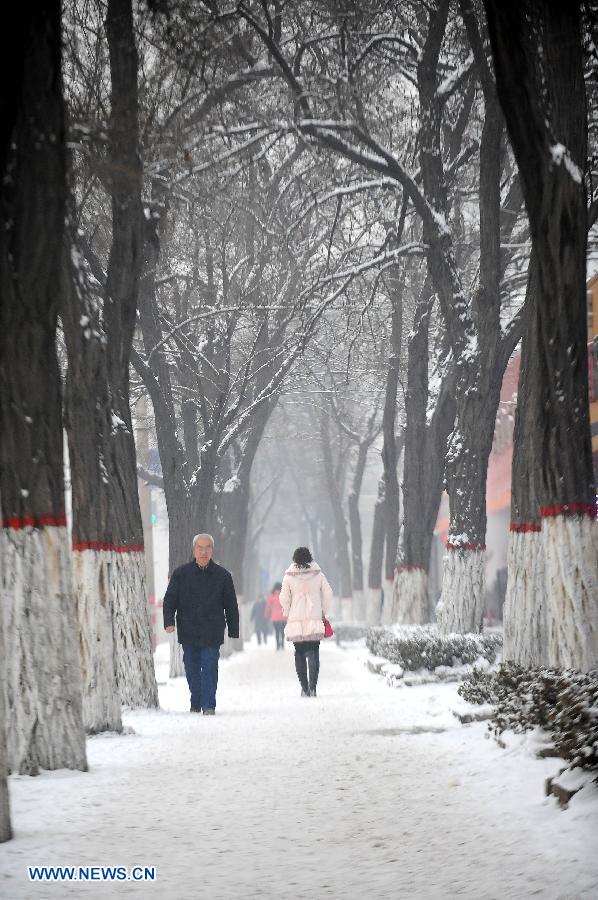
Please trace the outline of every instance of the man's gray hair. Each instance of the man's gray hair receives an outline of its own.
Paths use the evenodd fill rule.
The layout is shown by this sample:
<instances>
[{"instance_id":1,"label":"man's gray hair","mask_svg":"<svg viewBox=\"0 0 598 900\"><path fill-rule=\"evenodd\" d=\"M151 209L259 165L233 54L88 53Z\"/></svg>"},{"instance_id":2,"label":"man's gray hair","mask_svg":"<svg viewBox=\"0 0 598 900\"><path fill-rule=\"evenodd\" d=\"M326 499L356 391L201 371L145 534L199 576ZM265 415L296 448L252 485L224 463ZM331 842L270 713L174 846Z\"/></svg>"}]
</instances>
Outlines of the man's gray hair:
<instances>
[{"instance_id":1,"label":"man's gray hair","mask_svg":"<svg viewBox=\"0 0 598 900\"><path fill-rule=\"evenodd\" d=\"M194 550L196 543L199 539L208 539L210 542L213 549L214 546L214 540L212 535L205 533L201 533L194 536L192 546L193 550Z\"/></svg>"}]
</instances>

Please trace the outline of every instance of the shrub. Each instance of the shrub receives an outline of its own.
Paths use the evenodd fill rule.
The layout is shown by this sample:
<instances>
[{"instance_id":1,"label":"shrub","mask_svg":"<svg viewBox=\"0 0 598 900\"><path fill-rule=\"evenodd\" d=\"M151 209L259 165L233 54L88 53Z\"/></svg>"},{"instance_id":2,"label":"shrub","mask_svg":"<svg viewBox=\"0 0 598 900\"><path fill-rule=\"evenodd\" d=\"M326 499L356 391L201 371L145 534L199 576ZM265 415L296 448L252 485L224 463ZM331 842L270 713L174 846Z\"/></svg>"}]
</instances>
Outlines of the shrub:
<instances>
[{"instance_id":1,"label":"shrub","mask_svg":"<svg viewBox=\"0 0 598 900\"><path fill-rule=\"evenodd\" d=\"M571 767L598 769L598 671L583 673L574 670L526 669L513 663L504 663L496 673L473 672L457 690L466 701L476 704L489 703L497 707L488 728L497 736L506 730L522 733L540 727L550 734L556 753L571 763Z\"/></svg>"},{"instance_id":2,"label":"shrub","mask_svg":"<svg viewBox=\"0 0 598 900\"><path fill-rule=\"evenodd\" d=\"M333 622L332 626L334 631L334 636L338 642L346 642L355 641L363 638L366 636L368 629L366 625L356 625L345 623L339 623Z\"/></svg>"},{"instance_id":3,"label":"shrub","mask_svg":"<svg viewBox=\"0 0 598 900\"><path fill-rule=\"evenodd\" d=\"M369 630L366 637L366 645L371 653L397 664L406 671L416 671L422 669L433 670L440 666L453 667L474 663L481 657L493 663L502 644L502 637L497 634L460 634L440 635L435 625L422 626L397 626L391 629L377 627Z\"/></svg>"}]
</instances>

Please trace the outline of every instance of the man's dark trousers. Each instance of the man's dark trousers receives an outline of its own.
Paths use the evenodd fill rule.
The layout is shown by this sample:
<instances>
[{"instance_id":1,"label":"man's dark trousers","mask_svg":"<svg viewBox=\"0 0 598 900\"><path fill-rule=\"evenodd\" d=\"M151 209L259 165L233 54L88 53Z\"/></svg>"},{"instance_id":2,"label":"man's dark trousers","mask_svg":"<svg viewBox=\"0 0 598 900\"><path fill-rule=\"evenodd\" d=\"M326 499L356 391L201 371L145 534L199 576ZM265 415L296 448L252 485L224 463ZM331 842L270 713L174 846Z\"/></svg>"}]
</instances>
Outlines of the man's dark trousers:
<instances>
[{"instance_id":1,"label":"man's dark trousers","mask_svg":"<svg viewBox=\"0 0 598 900\"><path fill-rule=\"evenodd\" d=\"M184 665L189 688L191 695L191 707L195 710L216 710L216 695L218 675L219 647L202 647L192 644L182 643Z\"/></svg>"}]
</instances>

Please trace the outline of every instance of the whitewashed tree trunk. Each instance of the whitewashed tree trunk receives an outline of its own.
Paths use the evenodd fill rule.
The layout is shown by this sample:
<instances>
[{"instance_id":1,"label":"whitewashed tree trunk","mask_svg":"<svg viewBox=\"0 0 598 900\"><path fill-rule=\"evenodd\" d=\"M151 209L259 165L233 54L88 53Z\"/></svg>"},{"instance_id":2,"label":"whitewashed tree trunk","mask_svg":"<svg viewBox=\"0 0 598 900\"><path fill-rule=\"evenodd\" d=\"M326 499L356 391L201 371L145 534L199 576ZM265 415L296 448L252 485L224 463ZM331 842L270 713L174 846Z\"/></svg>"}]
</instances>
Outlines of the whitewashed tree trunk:
<instances>
[{"instance_id":1,"label":"whitewashed tree trunk","mask_svg":"<svg viewBox=\"0 0 598 900\"><path fill-rule=\"evenodd\" d=\"M84 715L86 729L90 734L105 730L121 731L120 703L132 707L156 708L158 701L151 640L151 625L147 606L145 576L145 559L142 551L125 552L82 548L73 550L73 572L79 630L81 664L83 673Z\"/></svg>"},{"instance_id":2,"label":"whitewashed tree trunk","mask_svg":"<svg viewBox=\"0 0 598 900\"><path fill-rule=\"evenodd\" d=\"M571 668L587 671L598 668L598 527L595 519L585 515L577 516L559 515L552 517L543 518L541 534L545 559L549 657L549 665L559 668Z\"/></svg>"},{"instance_id":3,"label":"whitewashed tree trunk","mask_svg":"<svg viewBox=\"0 0 598 900\"><path fill-rule=\"evenodd\" d=\"M342 613L342 621L345 623L352 623L354 619L353 608L353 597L351 596L349 597L342 597L340 600L340 605Z\"/></svg>"},{"instance_id":4,"label":"whitewashed tree trunk","mask_svg":"<svg viewBox=\"0 0 598 900\"><path fill-rule=\"evenodd\" d=\"M480 632L482 627L484 592L484 561L485 551L481 549L448 549L444 557L442 594L436 609L438 628L441 634Z\"/></svg>"},{"instance_id":5,"label":"whitewashed tree trunk","mask_svg":"<svg viewBox=\"0 0 598 900\"><path fill-rule=\"evenodd\" d=\"M125 706L152 708L158 707L158 695L152 651L151 626L147 604L145 565L145 555L141 550L122 553L111 551L112 592L114 597L114 629L117 658L117 676L121 701Z\"/></svg>"},{"instance_id":6,"label":"whitewashed tree trunk","mask_svg":"<svg viewBox=\"0 0 598 900\"><path fill-rule=\"evenodd\" d=\"M10 840L12 836L10 816L9 794L7 781L8 767L6 739L6 711L5 688L6 681L5 674L6 655L3 651L0 663L0 843ZM4 648L3 603L0 603L0 649ZM2 562L0 556L0 568Z\"/></svg>"},{"instance_id":7,"label":"whitewashed tree trunk","mask_svg":"<svg viewBox=\"0 0 598 900\"><path fill-rule=\"evenodd\" d=\"M546 578L549 660L551 666L590 669L598 664L598 549L596 545L596 498L592 462L591 434L588 425L587 307L586 283L588 219L587 186L583 177L588 155L588 119L581 5L573 3L503 3L498 0L485 0L497 87L518 168L532 235L532 258L537 266L538 294L526 336L537 336L530 358L530 374L537 388L528 419L538 473L536 492L539 511ZM566 151L559 160L550 152L557 134Z\"/></svg>"},{"instance_id":8,"label":"whitewashed tree trunk","mask_svg":"<svg viewBox=\"0 0 598 900\"><path fill-rule=\"evenodd\" d=\"M366 598L366 624L371 627L380 625L380 588L368 588Z\"/></svg>"},{"instance_id":9,"label":"whitewashed tree trunk","mask_svg":"<svg viewBox=\"0 0 598 900\"><path fill-rule=\"evenodd\" d=\"M68 429L72 487L73 537L81 594L81 639L86 685L86 723L89 730L120 729L119 698L129 706L156 707L157 688L154 676L143 553L143 528L137 488L136 461L129 397L129 360L135 324L141 254L143 217L141 202L142 172L138 144L137 56L130 0L107 0L105 23L110 61L111 93L108 149L112 206L112 239L100 303L97 294L97 282L89 277L76 246L69 257L76 263L64 282L62 314L68 360L68 374L65 393L65 419ZM103 609L93 610L94 602Z\"/></svg>"},{"instance_id":10,"label":"whitewashed tree trunk","mask_svg":"<svg viewBox=\"0 0 598 900\"><path fill-rule=\"evenodd\" d=\"M2 722L0 725L0 843L10 840L12 836L8 787L7 780L7 755L6 738L4 722L4 702L3 691L0 691L0 714L2 714Z\"/></svg>"},{"instance_id":11,"label":"whitewashed tree trunk","mask_svg":"<svg viewBox=\"0 0 598 900\"><path fill-rule=\"evenodd\" d=\"M398 606L397 581L398 577L396 573L392 585L390 597L390 622L395 623L399 620L397 618L398 614ZM386 596L385 601L386 603Z\"/></svg>"},{"instance_id":12,"label":"whitewashed tree trunk","mask_svg":"<svg viewBox=\"0 0 598 900\"><path fill-rule=\"evenodd\" d=\"M381 624L385 625L389 625L393 623L394 605L394 581L387 578L384 579L384 602L381 615Z\"/></svg>"},{"instance_id":13,"label":"whitewashed tree trunk","mask_svg":"<svg viewBox=\"0 0 598 900\"><path fill-rule=\"evenodd\" d=\"M115 660L116 654L115 624L114 620L113 559L114 554L110 551L86 549L73 551L73 578L77 609L80 657L83 682L83 720L88 733L95 734L106 730L120 732L122 728L121 705Z\"/></svg>"},{"instance_id":14,"label":"whitewashed tree trunk","mask_svg":"<svg viewBox=\"0 0 598 900\"><path fill-rule=\"evenodd\" d=\"M509 539L507 588L503 613L504 634L503 657L526 667L548 666L548 644L546 610L546 589L542 540L539 529L511 530Z\"/></svg>"},{"instance_id":15,"label":"whitewashed tree trunk","mask_svg":"<svg viewBox=\"0 0 598 900\"><path fill-rule=\"evenodd\" d=\"M330 605L329 614L329 618L332 620L340 621L342 613L342 609L340 599L336 594L334 594L331 601Z\"/></svg>"},{"instance_id":16,"label":"whitewashed tree trunk","mask_svg":"<svg viewBox=\"0 0 598 900\"><path fill-rule=\"evenodd\" d=\"M4 621L6 629L4 641L7 685L7 714L8 760L11 771L23 774L36 774L39 768L53 769L62 768L86 770L85 734L82 717L81 676L77 651L77 617L72 591L67 530L63 525L48 525L41 527L3 528L0 532L0 553L3 559L1 592L5 611Z\"/></svg>"},{"instance_id":17,"label":"whitewashed tree trunk","mask_svg":"<svg viewBox=\"0 0 598 900\"><path fill-rule=\"evenodd\" d=\"M354 622L361 624L366 622L366 601L365 592L361 589L358 590L354 589L353 594L353 610Z\"/></svg>"},{"instance_id":18,"label":"whitewashed tree trunk","mask_svg":"<svg viewBox=\"0 0 598 900\"><path fill-rule=\"evenodd\" d=\"M400 624L424 624L429 620L428 609L428 576L426 570L420 567L410 566L399 569L395 580L393 600L393 619Z\"/></svg>"},{"instance_id":19,"label":"whitewashed tree trunk","mask_svg":"<svg viewBox=\"0 0 598 900\"><path fill-rule=\"evenodd\" d=\"M177 632L175 627L175 631L169 635L170 651L170 659L169 678L183 677L185 674L183 659L182 647L178 640Z\"/></svg>"}]
</instances>

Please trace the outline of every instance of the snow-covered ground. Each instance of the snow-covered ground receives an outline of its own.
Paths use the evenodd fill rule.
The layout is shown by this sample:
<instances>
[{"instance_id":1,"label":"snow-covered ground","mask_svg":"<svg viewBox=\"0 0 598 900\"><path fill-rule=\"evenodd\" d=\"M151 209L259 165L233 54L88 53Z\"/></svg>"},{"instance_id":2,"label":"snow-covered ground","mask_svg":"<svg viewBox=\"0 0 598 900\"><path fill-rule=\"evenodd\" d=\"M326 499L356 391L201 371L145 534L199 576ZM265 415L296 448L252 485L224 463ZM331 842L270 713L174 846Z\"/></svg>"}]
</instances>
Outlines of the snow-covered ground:
<instances>
[{"instance_id":1,"label":"snow-covered ground","mask_svg":"<svg viewBox=\"0 0 598 900\"><path fill-rule=\"evenodd\" d=\"M221 663L217 715L212 718L189 714L185 679L168 681L163 648L158 651L162 711L126 713L125 721L135 734L95 737L88 741L89 774L64 771L9 778L15 840L0 846L0 898L156 897L171 900L231 900L253 898L399 898L403 900L525 900L595 900L598 896L598 791L591 785L581 790L565 812L543 794L543 778L558 771L558 761L533 759L531 742L512 741L506 751L484 738L485 724L460 725L450 711L461 703L452 684L393 689L362 665L366 650L323 644L319 697L300 698L291 651L275 653L271 637L267 647L252 645ZM140 865L157 866L156 883L70 884L29 883L27 865Z\"/></svg>"}]
</instances>

